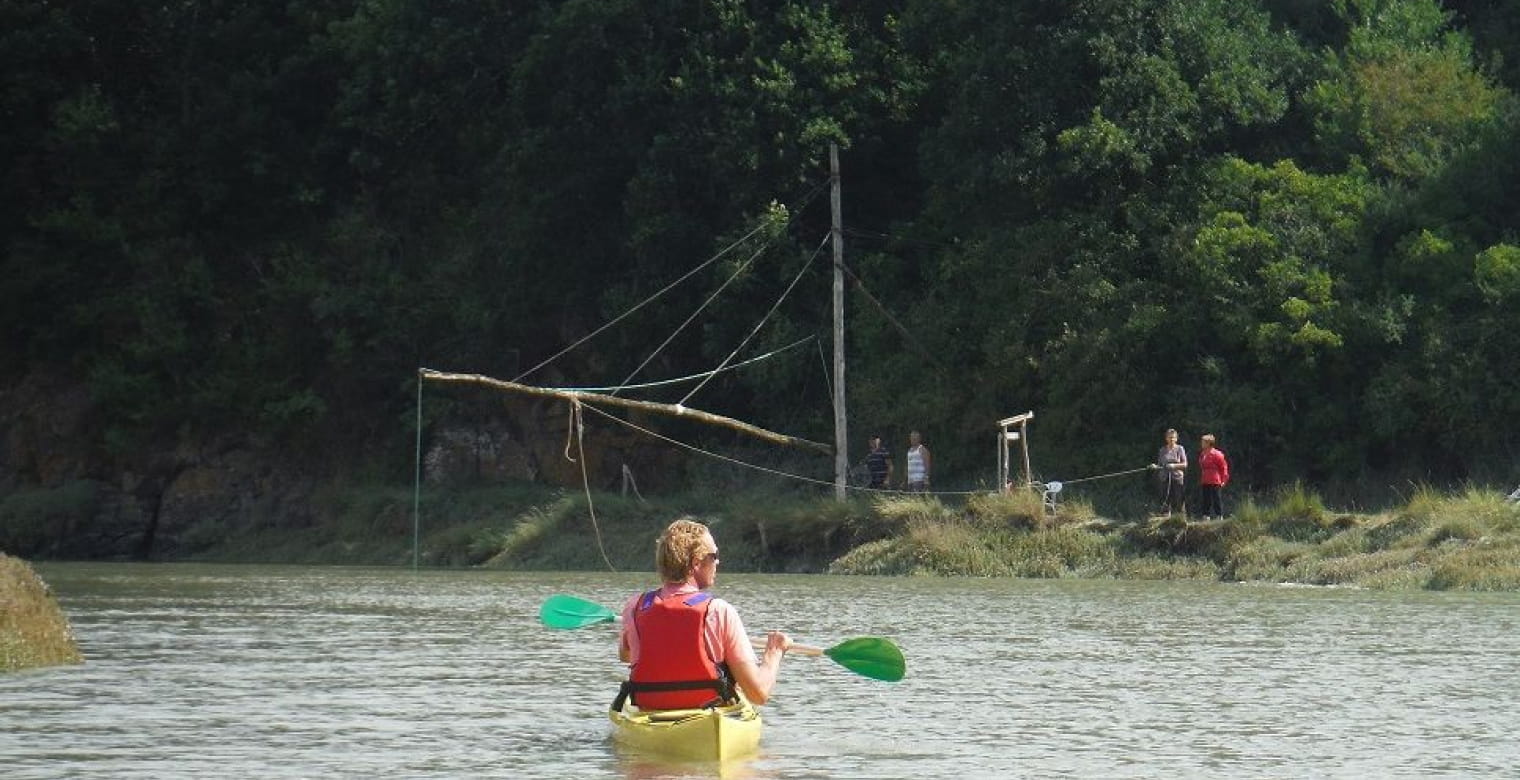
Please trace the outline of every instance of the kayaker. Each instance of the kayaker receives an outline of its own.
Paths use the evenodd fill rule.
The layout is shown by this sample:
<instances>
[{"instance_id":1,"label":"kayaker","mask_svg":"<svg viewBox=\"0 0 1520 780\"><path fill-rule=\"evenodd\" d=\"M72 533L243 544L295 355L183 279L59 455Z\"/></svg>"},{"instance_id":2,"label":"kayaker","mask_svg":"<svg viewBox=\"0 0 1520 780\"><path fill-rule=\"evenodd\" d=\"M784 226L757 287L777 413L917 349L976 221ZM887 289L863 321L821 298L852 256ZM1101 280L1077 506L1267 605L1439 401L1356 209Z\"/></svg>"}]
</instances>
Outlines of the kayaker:
<instances>
[{"instance_id":1,"label":"kayaker","mask_svg":"<svg viewBox=\"0 0 1520 780\"><path fill-rule=\"evenodd\" d=\"M686 516L671 523L657 540L656 566L664 584L658 589L633 597L624 608L619 657L630 665L630 676L623 689L641 709L679 709L709 707L733 701L735 684L753 704L765 704L774 687L783 656L793 642L784 632L770 631L758 660L739 614L729 602L706 593L716 579L719 549L708 527Z\"/></svg>"}]
</instances>

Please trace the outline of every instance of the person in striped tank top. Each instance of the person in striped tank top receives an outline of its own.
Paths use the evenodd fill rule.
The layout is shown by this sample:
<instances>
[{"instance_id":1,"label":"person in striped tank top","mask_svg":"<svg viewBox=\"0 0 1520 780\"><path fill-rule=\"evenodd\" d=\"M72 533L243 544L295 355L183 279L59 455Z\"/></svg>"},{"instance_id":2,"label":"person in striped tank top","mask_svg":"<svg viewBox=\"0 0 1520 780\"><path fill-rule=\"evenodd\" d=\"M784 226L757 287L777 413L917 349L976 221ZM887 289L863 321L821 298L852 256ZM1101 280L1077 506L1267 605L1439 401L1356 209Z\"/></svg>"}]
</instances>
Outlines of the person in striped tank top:
<instances>
[{"instance_id":1,"label":"person in striped tank top","mask_svg":"<svg viewBox=\"0 0 1520 780\"><path fill-rule=\"evenodd\" d=\"M932 459L929 449L922 444L921 432L915 431L910 432L910 446L907 453L906 464L906 473L907 489L911 492L926 492L929 487Z\"/></svg>"}]
</instances>

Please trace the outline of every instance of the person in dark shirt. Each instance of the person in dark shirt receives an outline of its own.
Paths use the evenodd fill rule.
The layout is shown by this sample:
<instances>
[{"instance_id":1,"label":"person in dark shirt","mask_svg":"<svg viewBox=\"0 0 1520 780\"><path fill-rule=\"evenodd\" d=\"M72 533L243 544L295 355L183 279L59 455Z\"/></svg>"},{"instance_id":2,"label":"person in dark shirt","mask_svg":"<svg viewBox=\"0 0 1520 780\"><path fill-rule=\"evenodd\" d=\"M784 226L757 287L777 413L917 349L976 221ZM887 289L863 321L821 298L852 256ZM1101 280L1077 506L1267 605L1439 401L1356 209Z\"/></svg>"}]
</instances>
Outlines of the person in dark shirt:
<instances>
[{"instance_id":1,"label":"person in dark shirt","mask_svg":"<svg viewBox=\"0 0 1520 780\"><path fill-rule=\"evenodd\" d=\"M880 435L873 435L870 439L870 451L866 458L866 463L869 476L869 488L885 488L890 481L893 469L893 463L890 453L883 445Z\"/></svg>"}]
</instances>

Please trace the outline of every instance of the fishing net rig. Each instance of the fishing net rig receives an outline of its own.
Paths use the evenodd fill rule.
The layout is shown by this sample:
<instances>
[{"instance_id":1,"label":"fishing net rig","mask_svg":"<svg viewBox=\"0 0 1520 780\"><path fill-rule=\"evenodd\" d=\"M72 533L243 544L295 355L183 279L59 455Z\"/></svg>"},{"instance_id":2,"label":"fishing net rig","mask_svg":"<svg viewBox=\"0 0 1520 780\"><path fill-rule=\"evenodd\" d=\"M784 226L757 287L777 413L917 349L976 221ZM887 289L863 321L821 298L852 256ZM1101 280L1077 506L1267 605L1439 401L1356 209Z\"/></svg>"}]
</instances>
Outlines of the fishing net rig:
<instances>
[{"instance_id":1,"label":"fishing net rig","mask_svg":"<svg viewBox=\"0 0 1520 780\"><path fill-rule=\"evenodd\" d=\"M780 356L816 339L814 335L739 362L738 357L787 299L831 241L831 234L825 235L773 303L730 352L711 370L672 379L634 383L634 378L775 243L761 234L777 222L772 218L761 218L749 232L609 321L510 380L473 373L449 372L426 367L418 367L416 469L414 480L414 569L417 565L422 467L423 385L429 382L475 385L506 393L564 401L568 420L564 458L577 464L598 549L609 570L616 570L606 552L596 515L584 445L587 409L600 418L695 453L736 465L799 481L831 484L803 475L787 473L716 453L640 426L607 410L619 408L691 421L729 430L764 443L830 455L834 446L764 428L756 424L691 406L692 400L716 375ZM522 380L640 311L720 259L745 247L750 253L712 293L619 384L595 387L554 387L529 384ZM624 397L624 392L685 384L695 385L673 404ZM828 186L825 181L801 198L799 211ZM789 211L781 227L789 226L794 218Z\"/></svg>"},{"instance_id":2,"label":"fishing net rig","mask_svg":"<svg viewBox=\"0 0 1520 780\"><path fill-rule=\"evenodd\" d=\"M607 410L617 408L701 423L726 430L769 444L832 456L834 446L777 431L689 405L693 398L717 375L776 358L818 338L812 335L768 352L736 362L741 353L772 318L833 239L834 233L826 233L773 303L730 352L711 370L676 378L636 383L632 381L736 280L772 247L775 238L758 239L776 220L762 217L750 231L625 311L508 381L478 373L450 372L422 366L417 369L416 471L414 477L413 568L419 565L420 501L422 474L423 387L427 382L473 385L516 395L564 401L568 423L563 457L577 465L598 550L609 571L617 570L608 557L597 518L585 451L586 413L700 456L800 483L839 488L834 481L788 472L714 452L642 426ZM632 316L723 258L748 246L750 253L727 278L629 374L618 384L590 387L558 387L534 385L523 380ZM985 490L942 491L911 491L846 483L844 490L871 495L963 496L989 492ZM667 387L695 383L675 404L626 398L624 392ZM1054 511L1054 498L1065 485L1118 476L1141 469L1065 481L1040 482L1028 479L1029 487L1043 491L1047 507ZM845 267L855 286L910 340L913 336L866 290L860 277ZM801 198L799 212L826 187L826 181ZM823 363L824 382L832 384L826 359ZM795 218L789 211L781 227L790 226Z\"/></svg>"}]
</instances>

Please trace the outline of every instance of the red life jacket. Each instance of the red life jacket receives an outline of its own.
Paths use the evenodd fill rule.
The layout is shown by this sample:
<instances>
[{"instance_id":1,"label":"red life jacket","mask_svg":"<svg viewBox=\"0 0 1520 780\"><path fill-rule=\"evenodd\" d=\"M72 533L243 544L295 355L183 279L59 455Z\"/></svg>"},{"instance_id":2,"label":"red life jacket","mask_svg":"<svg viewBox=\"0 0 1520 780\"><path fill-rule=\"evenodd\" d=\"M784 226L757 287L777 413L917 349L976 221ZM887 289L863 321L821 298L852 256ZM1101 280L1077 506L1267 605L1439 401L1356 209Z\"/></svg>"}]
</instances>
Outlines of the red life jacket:
<instances>
[{"instance_id":1,"label":"red life jacket","mask_svg":"<svg viewBox=\"0 0 1520 780\"><path fill-rule=\"evenodd\" d=\"M635 704L642 709L680 709L709 707L732 700L734 693L726 668L713 660L704 641L704 628L712 597L706 592L663 598L658 598L658 591L650 591L642 596L634 612L639 644L638 660L631 669L630 679L623 687L623 694L631 693Z\"/></svg>"}]
</instances>

